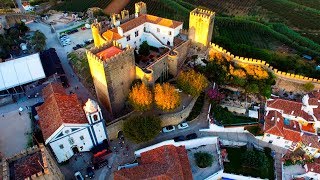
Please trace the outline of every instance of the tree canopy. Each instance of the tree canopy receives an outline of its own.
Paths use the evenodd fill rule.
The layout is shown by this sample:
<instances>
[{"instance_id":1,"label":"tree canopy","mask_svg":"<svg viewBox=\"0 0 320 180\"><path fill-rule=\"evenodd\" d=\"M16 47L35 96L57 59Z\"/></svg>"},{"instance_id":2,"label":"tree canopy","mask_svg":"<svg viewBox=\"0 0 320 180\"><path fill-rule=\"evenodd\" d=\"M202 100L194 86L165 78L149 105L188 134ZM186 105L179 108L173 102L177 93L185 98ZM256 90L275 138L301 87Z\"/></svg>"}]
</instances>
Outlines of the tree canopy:
<instances>
[{"instance_id":1,"label":"tree canopy","mask_svg":"<svg viewBox=\"0 0 320 180\"><path fill-rule=\"evenodd\" d=\"M34 34L32 38L31 39L31 43L34 50L38 52L41 51L43 51L45 49L46 45L46 38L44 34L38 30L34 33Z\"/></svg>"},{"instance_id":2,"label":"tree canopy","mask_svg":"<svg viewBox=\"0 0 320 180\"><path fill-rule=\"evenodd\" d=\"M170 83L166 83L162 84L157 84L155 85L154 94L155 104L161 109L167 111L173 110L179 106L180 104L180 97L179 92L176 91L174 86L169 84Z\"/></svg>"},{"instance_id":3,"label":"tree canopy","mask_svg":"<svg viewBox=\"0 0 320 180\"><path fill-rule=\"evenodd\" d=\"M126 120L123 127L124 135L136 143L146 142L153 139L160 133L161 129L161 121L158 117L154 117L137 116Z\"/></svg>"},{"instance_id":4,"label":"tree canopy","mask_svg":"<svg viewBox=\"0 0 320 180\"><path fill-rule=\"evenodd\" d=\"M214 160L213 155L210 154L205 152L198 152L194 154L194 156L197 166L201 168L204 168L212 166L212 164Z\"/></svg>"},{"instance_id":5,"label":"tree canopy","mask_svg":"<svg viewBox=\"0 0 320 180\"><path fill-rule=\"evenodd\" d=\"M143 41L141 45L140 46L138 51L140 55L142 55L146 56L150 54L150 47L148 43L146 42L148 41Z\"/></svg>"},{"instance_id":6,"label":"tree canopy","mask_svg":"<svg viewBox=\"0 0 320 180\"><path fill-rule=\"evenodd\" d=\"M132 88L129 94L129 101L132 106L133 106L135 110L142 111L149 110L151 107L153 99L152 94L152 93L147 86L143 83L136 83Z\"/></svg>"},{"instance_id":7,"label":"tree canopy","mask_svg":"<svg viewBox=\"0 0 320 180\"><path fill-rule=\"evenodd\" d=\"M178 75L177 79L177 83L179 87L180 88L187 93L195 97L195 96L199 96L202 91L208 86L208 82L206 78L203 74L195 72L194 70L190 70L186 71L183 71Z\"/></svg>"}]
</instances>

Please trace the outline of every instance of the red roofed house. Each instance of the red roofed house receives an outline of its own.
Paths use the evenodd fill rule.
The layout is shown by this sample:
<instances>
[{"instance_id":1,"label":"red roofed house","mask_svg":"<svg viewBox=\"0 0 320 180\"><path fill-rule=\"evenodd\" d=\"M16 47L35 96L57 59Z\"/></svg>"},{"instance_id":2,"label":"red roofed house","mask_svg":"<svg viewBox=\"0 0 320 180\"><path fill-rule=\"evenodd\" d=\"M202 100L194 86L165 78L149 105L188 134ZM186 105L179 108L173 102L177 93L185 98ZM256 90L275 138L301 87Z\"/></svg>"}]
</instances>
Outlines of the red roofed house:
<instances>
[{"instance_id":1,"label":"red roofed house","mask_svg":"<svg viewBox=\"0 0 320 180\"><path fill-rule=\"evenodd\" d=\"M306 151L308 155L318 157L320 153L318 153L320 146L318 135L318 130L320 127L320 111L319 102L318 98L317 93L311 93L306 95L302 98L302 102L299 102L281 99L271 99L267 101L266 106L266 110L264 128L265 133L263 139L264 140L269 142L286 148L292 151L298 147L302 147Z\"/></svg>"},{"instance_id":2,"label":"red roofed house","mask_svg":"<svg viewBox=\"0 0 320 180\"><path fill-rule=\"evenodd\" d=\"M46 144L50 145L59 163L67 160L75 154L84 151L90 151L92 147L102 143L107 137L106 127L101 112L99 105L94 101L89 99L83 108L82 105L79 101L76 94L67 95L64 90L61 84L55 83L51 83L43 89L44 104L43 104L36 109L39 117L39 124Z\"/></svg>"},{"instance_id":3,"label":"red roofed house","mask_svg":"<svg viewBox=\"0 0 320 180\"><path fill-rule=\"evenodd\" d=\"M141 153L141 157L138 161L139 165L134 167L122 169L114 172L114 180L140 179L163 179L188 180L192 180L192 174L188 158L187 151L184 146L177 147L173 145L165 145L152 150Z\"/></svg>"}]
</instances>

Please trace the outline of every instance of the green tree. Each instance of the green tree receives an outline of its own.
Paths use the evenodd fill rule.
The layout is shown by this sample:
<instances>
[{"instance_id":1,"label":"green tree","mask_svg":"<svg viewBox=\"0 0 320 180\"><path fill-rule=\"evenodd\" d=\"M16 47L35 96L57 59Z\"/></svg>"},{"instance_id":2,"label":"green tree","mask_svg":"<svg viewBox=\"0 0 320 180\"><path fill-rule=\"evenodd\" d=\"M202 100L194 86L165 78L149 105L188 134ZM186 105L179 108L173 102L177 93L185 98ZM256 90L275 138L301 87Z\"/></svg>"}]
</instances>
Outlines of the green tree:
<instances>
[{"instance_id":1,"label":"green tree","mask_svg":"<svg viewBox=\"0 0 320 180\"><path fill-rule=\"evenodd\" d=\"M19 23L17 25L18 29L20 32L20 34L24 35L28 30L29 32L29 27L26 26L24 22Z\"/></svg>"},{"instance_id":2,"label":"green tree","mask_svg":"<svg viewBox=\"0 0 320 180\"><path fill-rule=\"evenodd\" d=\"M194 154L194 156L197 166L201 168L204 168L212 166L212 164L214 160L213 155L210 154L205 152L198 152Z\"/></svg>"},{"instance_id":3,"label":"green tree","mask_svg":"<svg viewBox=\"0 0 320 180\"><path fill-rule=\"evenodd\" d=\"M140 46L138 51L140 55L142 55L146 56L150 54L150 47L148 43L146 42L148 41L143 41L141 45Z\"/></svg>"},{"instance_id":4,"label":"green tree","mask_svg":"<svg viewBox=\"0 0 320 180\"><path fill-rule=\"evenodd\" d=\"M308 82L303 85L303 89L308 92L312 91L312 89L313 91L315 87L314 84L312 82Z\"/></svg>"},{"instance_id":5,"label":"green tree","mask_svg":"<svg viewBox=\"0 0 320 180\"><path fill-rule=\"evenodd\" d=\"M45 35L41 32L37 30L34 34L32 38L31 39L31 44L34 50L38 52L44 50L46 46L46 39Z\"/></svg>"},{"instance_id":6,"label":"green tree","mask_svg":"<svg viewBox=\"0 0 320 180\"><path fill-rule=\"evenodd\" d=\"M146 142L153 139L158 135L161 130L161 121L159 118L155 117L136 116L126 120L123 127L124 135L136 143Z\"/></svg>"}]
</instances>

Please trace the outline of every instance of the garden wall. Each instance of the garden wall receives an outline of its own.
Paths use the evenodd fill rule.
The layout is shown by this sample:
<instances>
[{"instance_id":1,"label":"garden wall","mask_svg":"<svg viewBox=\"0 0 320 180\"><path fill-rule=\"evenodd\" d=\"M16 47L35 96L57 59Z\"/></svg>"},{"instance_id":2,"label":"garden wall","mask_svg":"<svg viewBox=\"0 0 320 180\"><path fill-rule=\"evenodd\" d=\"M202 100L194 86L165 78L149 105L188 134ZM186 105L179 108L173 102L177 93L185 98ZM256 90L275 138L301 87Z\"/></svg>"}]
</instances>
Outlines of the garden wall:
<instances>
[{"instance_id":1,"label":"garden wall","mask_svg":"<svg viewBox=\"0 0 320 180\"><path fill-rule=\"evenodd\" d=\"M320 88L320 80L303 76L301 75L293 74L285 72L280 71L277 69L273 67L265 61L257 59L248 58L236 56L232 54L218 45L211 43L210 44L209 51L212 50L217 51L223 54L232 58L233 60L234 61L238 63L244 63L248 64L259 65L267 69L279 78L283 79L297 83L303 84L308 82L312 82L316 87L316 88Z\"/></svg>"},{"instance_id":2,"label":"garden wall","mask_svg":"<svg viewBox=\"0 0 320 180\"><path fill-rule=\"evenodd\" d=\"M184 109L179 112L169 114L165 114L161 116L160 117L162 123L161 124L162 127L170 125L176 125L180 123L186 119L189 115L197 99L198 98L193 98L188 106ZM124 122L128 117L134 113L132 112L128 114L117 119L112 122L107 124L107 129L108 139L110 140L118 138L118 135L119 131L122 131Z\"/></svg>"},{"instance_id":3,"label":"garden wall","mask_svg":"<svg viewBox=\"0 0 320 180\"><path fill-rule=\"evenodd\" d=\"M190 103L187 107L179 112L168 114L161 115L160 118L162 122L161 125L162 127L170 125L176 125L184 121L189 115L197 99L198 98L193 98Z\"/></svg>"}]
</instances>

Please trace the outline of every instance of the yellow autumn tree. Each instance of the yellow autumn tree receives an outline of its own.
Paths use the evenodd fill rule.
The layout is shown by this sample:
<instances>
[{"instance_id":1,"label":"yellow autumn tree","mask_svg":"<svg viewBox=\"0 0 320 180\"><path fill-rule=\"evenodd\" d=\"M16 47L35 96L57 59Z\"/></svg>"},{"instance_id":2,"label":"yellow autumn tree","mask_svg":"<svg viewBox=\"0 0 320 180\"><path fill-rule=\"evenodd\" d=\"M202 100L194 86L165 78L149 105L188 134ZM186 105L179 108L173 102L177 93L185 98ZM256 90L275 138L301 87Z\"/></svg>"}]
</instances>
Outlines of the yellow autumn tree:
<instances>
[{"instance_id":1,"label":"yellow autumn tree","mask_svg":"<svg viewBox=\"0 0 320 180\"><path fill-rule=\"evenodd\" d=\"M267 70L260 66L254 65L248 65L243 68L246 70L247 74L253 77L258 80L263 79L267 79L269 76L268 72L267 71Z\"/></svg>"},{"instance_id":2,"label":"yellow autumn tree","mask_svg":"<svg viewBox=\"0 0 320 180\"><path fill-rule=\"evenodd\" d=\"M181 71L177 78L177 82L179 87L180 88L185 92L195 97L196 96L200 95L201 92L208 86L208 82L206 78L203 74L195 72L194 70L191 70L187 71Z\"/></svg>"},{"instance_id":3,"label":"yellow autumn tree","mask_svg":"<svg viewBox=\"0 0 320 180\"><path fill-rule=\"evenodd\" d=\"M180 97L179 92L176 91L174 86L173 86L168 83L165 83L161 85L160 84L156 84L154 90L154 96L155 104L161 109L165 111L169 111L173 110L179 106L180 104Z\"/></svg>"},{"instance_id":4,"label":"yellow autumn tree","mask_svg":"<svg viewBox=\"0 0 320 180\"><path fill-rule=\"evenodd\" d=\"M152 97L152 93L147 86L143 83L139 83L135 85L134 85L131 90L129 94L129 100L130 104L135 108L133 109L141 111L149 110L151 107L153 99Z\"/></svg>"}]
</instances>

